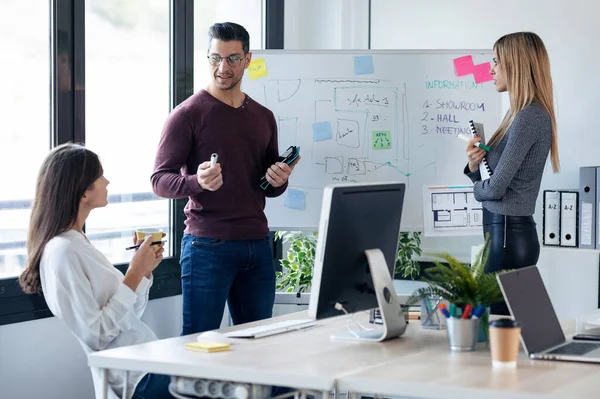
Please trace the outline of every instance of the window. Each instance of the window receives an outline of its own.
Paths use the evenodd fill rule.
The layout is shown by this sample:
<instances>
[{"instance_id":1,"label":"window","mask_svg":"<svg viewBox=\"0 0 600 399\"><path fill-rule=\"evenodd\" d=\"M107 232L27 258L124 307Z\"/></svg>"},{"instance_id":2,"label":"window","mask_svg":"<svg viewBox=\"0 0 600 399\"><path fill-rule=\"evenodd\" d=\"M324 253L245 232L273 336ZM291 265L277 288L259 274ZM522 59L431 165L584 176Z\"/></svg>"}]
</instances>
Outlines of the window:
<instances>
[{"instance_id":1,"label":"window","mask_svg":"<svg viewBox=\"0 0 600 399\"><path fill-rule=\"evenodd\" d=\"M132 242L134 228L158 227L167 232L169 244L163 261L155 273L150 298L155 298L180 294L179 243L184 230L183 211L186 200L168 200L156 197L152 191L150 179L159 138L170 109L207 82L206 35L209 26L216 21L235 21L245 26L251 37L251 49L262 48L262 0L222 0L217 3L207 0L166 1L162 0L0 0L0 109L3 117L0 138L0 325L14 323L51 316L42 296L22 294L16 279L25 264L27 231L36 178L41 162L52 146L71 141L81 142L100 155L109 184L109 207L95 210L87 220L86 231L95 246L123 271L132 254L123 250ZM282 10L271 18L282 22ZM192 84L195 72L198 76L195 89Z\"/></svg>"},{"instance_id":2,"label":"window","mask_svg":"<svg viewBox=\"0 0 600 399\"><path fill-rule=\"evenodd\" d=\"M157 147L162 128L169 113L169 2L164 0L115 2L102 0L85 0L86 110L86 146L98 154L102 162L105 176L109 181L109 207L92 211L86 223L86 233L95 246L114 263L130 261L131 252L123 250L133 242L133 231L140 227L157 227L166 232L169 245L165 245L165 257L172 255L173 235L170 226L170 201L156 197L153 193L150 181Z\"/></svg>"},{"instance_id":3,"label":"window","mask_svg":"<svg viewBox=\"0 0 600 399\"><path fill-rule=\"evenodd\" d=\"M19 275L25 263L25 245L32 199L34 194L36 177L40 164L50 147L50 90L49 10L46 4L40 5L39 0L1 0L0 5L0 47L0 107L2 118L2 126L0 130L0 249L0 279Z\"/></svg>"},{"instance_id":4,"label":"window","mask_svg":"<svg viewBox=\"0 0 600 399\"><path fill-rule=\"evenodd\" d=\"M206 58L208 46L208 30L211 25L217 22L234 22L244 26L249 33L250 37L250 49L260 49L264 48L263 43L263 0L222 0L218 1L204 0L194 0L194 90L197 91L205 87L210 80L209 71L209 65Z\"/></svg>"}]
</instances>

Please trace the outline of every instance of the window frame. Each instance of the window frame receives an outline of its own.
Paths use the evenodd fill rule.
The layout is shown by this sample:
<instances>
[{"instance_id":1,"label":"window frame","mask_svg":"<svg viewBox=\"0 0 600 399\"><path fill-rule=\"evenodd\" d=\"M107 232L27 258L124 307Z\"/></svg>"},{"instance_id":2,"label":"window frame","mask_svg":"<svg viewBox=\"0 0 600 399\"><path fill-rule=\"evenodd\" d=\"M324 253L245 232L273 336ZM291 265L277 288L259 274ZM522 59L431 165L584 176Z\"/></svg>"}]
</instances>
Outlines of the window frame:
<instances>
[{"instance_id":1,"label":"window frame","mask_svg":"<svg viewBox=\"0 0 600 399\"><path fill-rule=\"evenodd\" d=\"M49 94L51 102L50 112L51 116L50 131L52 147L68 142L76 142L85 143L85 0L49 0L50 33L50 85ZM170 0L169 22L170 26L170 47L169 51L170 63L170 97L169 102L171 110L193 93L194 31L194 0ZM164 260L154 273L154 282L150 292L150 300L179 295L181 291L179 258L181 250L180 244L185 226L184 208L188 199L170 200L171 225L174 237L171 241L173 256ZM42 295L28 295L23 293L18 283L18 277L0 279L0 325L29 321L53 316ZM263 27L266 33L265 48L283 48L283 2L279 0L264 0L263 6L266 12ZM276 267L280 271L279 259L282 255L282 243L273 241L273 260ZM114 264L122 272L126 271L128 263ZM67 58L67 62L58 64L58 53ZM68 68L72 73L62 73L61 68ZM150 193L135 193L145 195Z\"/></svg>"}]
</instances>

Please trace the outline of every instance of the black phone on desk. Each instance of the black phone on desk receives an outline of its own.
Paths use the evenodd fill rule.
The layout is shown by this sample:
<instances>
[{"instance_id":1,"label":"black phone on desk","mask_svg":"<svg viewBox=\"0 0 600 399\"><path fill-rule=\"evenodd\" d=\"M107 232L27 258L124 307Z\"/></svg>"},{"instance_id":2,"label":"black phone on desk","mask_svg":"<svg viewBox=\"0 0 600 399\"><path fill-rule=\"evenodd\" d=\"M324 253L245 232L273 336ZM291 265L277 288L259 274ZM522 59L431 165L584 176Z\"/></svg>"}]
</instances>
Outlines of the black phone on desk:
<instances>
[{"instance_id":1,"label":"black phone on desk","mask_svg":"<svg viewBox=\"0 0 600 399\"><path fill-rule=\"evenodd\" d=\"M594 341L600 341L600 335L594 334L577 334L573 336L573 340L577 340Z\"/></svg>"},{"instance_id":2,"label":"black phone on desk","mask_svg":"<svg viewBox=\"0 0 600 399\"><path fill-rule=\"evenodd\" d=\"M284 153L279 156L278 161L285 163L289 165L297 159L299 155L300 147L298 146L290 146ZM266 176L263 176L260 181L260 185L261 189L265 190L269 187L270 183L267 181Z\"/></svg>"}]
</instances>

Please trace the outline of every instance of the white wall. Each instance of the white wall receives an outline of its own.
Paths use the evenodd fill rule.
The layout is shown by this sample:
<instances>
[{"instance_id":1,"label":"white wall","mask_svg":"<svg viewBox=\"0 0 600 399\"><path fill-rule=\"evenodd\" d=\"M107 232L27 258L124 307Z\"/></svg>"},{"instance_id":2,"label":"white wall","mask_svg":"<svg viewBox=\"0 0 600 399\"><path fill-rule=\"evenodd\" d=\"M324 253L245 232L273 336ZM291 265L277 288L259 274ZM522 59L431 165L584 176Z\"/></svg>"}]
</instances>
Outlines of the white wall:
<instances>
[{"instance_id":1,"label":"white wall","mask_svg":"<svg viewBox=\"0 0 600 399\"><path fill-rule=\"evenodd\" d=\"M548 165L542 183L542 189L578 189L578 167L585 165L600 165L600 155L598 151L600 140L594 119L596 108L600 101L600 87L596 78L600 55L597 50L600 37L600 25L596 17L600 11L600 2L589 0L506 0L496 3L482 2L478 0L462 0L458 1L432 0L425 2L417 2L410 0L372 0L372 17L371 48L376 49L467 49L492 48L494 41L504 34L524 30L537 32L544 41L550 56L555 93L560 156L562 168L561 173L555 175ZM540 236L542 227L541 209L542 205L540 195L535 216Z\"/></svg>"},{"instance_id":2,"label":"white wall","mask_svg":"<svg viewBox=\"0 0 600 399\"><path fill-rule=\"evenodd\" d=\"M53 317L32 321L0 326L0 397L8 399L53 398L68 399L94 399L91 374L87 365L87 358L77 341L67 328L55 318ZM153 330L160 339L179 335L181 331L181 296L150 300L143 319Z\"/></svg>"},{"instance_id":3,"label":"white wall","mask_svg":"<svg viewBox=\"0 0 600 399\"><path fill-rule=\"evenodd\" d=\"M366 49L368 45L368 1L362 0L285 0L284 19L284 49Z\"/></svg>"}]
</instances>

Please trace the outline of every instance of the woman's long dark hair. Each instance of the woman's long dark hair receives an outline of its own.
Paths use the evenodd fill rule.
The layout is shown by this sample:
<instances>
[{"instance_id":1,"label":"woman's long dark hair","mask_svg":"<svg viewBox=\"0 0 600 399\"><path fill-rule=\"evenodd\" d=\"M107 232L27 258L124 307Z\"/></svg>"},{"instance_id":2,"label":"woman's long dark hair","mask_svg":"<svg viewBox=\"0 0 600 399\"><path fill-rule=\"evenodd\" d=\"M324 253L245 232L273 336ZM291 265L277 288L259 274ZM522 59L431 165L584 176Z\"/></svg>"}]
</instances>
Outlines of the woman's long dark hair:
<instances>
[{"instance_id":1,"label":"woman's long dark hair","mask_svg":"<svg viewBox=\"0 0 600 399\"><path fill-rule=\"evenodd\" d=\"M27 264L19 279L19 283L26 294L39 293L41 289L39 266L45 246L54 237L70 229L76 221L79 210L80 202L85 192L103 173L100 161L96 154L82 146L77 144L67 143L54 148L47 156L43 162L37 178L35 194L33 202L27 241Z\"/></svg>"}]
</instances>

